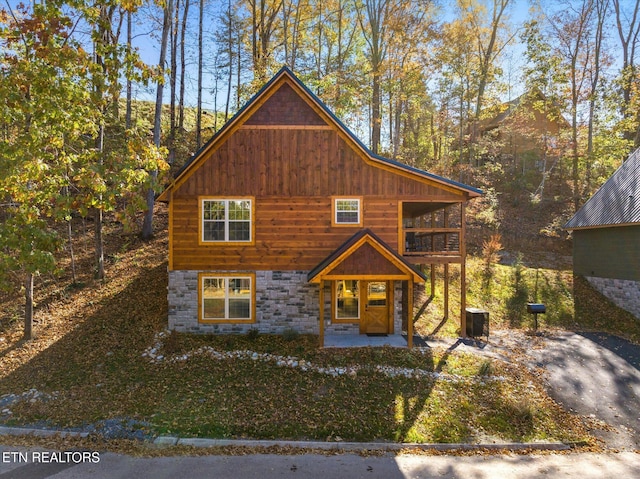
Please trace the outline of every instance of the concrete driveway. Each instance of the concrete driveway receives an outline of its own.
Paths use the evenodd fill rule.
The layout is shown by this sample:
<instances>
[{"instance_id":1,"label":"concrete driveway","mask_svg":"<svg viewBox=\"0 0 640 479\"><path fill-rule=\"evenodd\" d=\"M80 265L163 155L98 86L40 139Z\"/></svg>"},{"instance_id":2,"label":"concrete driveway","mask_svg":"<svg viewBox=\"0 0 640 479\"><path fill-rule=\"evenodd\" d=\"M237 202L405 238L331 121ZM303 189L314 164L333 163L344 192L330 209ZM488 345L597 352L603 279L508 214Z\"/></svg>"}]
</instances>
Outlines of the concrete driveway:
<instances>
[{"instance_id":1,"label":"concrete driveway","mask_svg":"<svg viewBox=\"0 0 640 479\"><path fill-rule=\"evenodd\" d=\"M529 352L538 366L542 367L547 371L550 395L567 409L592 419L593 434L604 441L607 447L622 450L640 450L640 347L623 339L602 333L583 333L558 332L546 337L541 348L534 349Z\"/></svg>"}]
</instances>

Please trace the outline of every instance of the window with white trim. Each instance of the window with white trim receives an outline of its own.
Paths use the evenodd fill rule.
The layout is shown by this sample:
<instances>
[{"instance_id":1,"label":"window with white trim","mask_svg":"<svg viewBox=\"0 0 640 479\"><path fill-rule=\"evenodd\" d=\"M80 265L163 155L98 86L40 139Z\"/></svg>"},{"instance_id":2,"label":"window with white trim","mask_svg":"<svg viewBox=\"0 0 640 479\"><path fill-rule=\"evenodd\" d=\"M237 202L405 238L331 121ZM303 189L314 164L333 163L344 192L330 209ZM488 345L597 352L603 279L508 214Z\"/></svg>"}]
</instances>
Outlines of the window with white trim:
<instances>
[{"instance_id":1,"label":"window with white trim","mask_svg":"<svg viewBox=\"0 0 640 479\"><path fill-rule=\"evenodd\" d=\"M202 213L202 242L252 242L252 199L203 199L201 207Z\"/></svg>"},{"instance_id":2,"label":"window with white trim","mask_svg":"<svg viewBox=\"0 0 640 479\"><path fill-rule=\"evenodd\" d=\"M361 202L359 198L334 198L334 223L338 225L357 225L361 224L361 207L360 209Z\"/></svg>"},{"instance_id":3,"label":"window with white trim","mask_svg":"<svg viewBox=\"0 0 640 479\"><path fill-rule=\"evenodd\" d=\"M253 278L249 276L229 276L201 275L200 282L201 294L200 317L202 321L252 321Z\"/></svg>"}]
</instances>

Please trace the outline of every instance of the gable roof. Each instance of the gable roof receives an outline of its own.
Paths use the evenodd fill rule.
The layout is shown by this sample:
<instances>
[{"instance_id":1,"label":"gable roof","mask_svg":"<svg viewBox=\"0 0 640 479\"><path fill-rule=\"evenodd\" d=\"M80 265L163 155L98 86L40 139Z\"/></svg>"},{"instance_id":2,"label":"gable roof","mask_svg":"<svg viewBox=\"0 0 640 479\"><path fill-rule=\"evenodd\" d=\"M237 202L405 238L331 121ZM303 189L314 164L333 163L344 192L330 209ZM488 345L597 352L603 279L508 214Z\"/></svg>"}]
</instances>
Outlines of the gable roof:
<instances>
[{"instance_id":1,"label":"gable roof","mask_svg":"<svg viewBox=\"0 0 640 479\"><path fill-rule=\"evenodd\" d=\"M640 149L636 149L629 157L616 171L575 214L563 227L569 230L594 228L612 226L622 226L632 224L640 224Z\"/></svg>"},{"instance_id":2,"label":"gable roof","mask_svg":"<svg viewBox=\"0 0 640 479\"><path fill-rule=\"evenodd\" d=\"M482 191L478 189L378 155L370 151L333 113L303 82L297 78L289 68L284 66L226 123L226 124L185 163L176 173L173 181L159 197L157 201L169 201L168 192L179 186L195 171L207 152L219 145L234 131L249 120L254 113L285 83L292 87L324 120L327 124L335 126L342 135L355 149L359 150L365 160L379 167L388 168L397 173L408 175L418 180L438 183L445 188L467 194L470 198L482 195Z\"/></svg>"},{"instance_id":3,"label":"gable roof","mask_svg":"<svg viewBox=\"0 0 640 479\"><path fill-rule=\"evenodd\" d=\"M307 280L312 283L316 283L335 272L340 278L346 274L340 270L340 266L352 257L357 255L359 251L370 249L388 264L391 269L385 272L385 276L393 277L397 276L405 278L410 277L415 281L426 281L426 276L405 259L399 255L369 229L363 229L351 237L308 273ZM366 270L368 265L365 261L356 261L356 265L349 265L349 274L358 276L364 279L368 276L381 276L377 267L375 275L368 274ZM359 264L362 270L357 270Z\"/></svg>"}]
</instances>

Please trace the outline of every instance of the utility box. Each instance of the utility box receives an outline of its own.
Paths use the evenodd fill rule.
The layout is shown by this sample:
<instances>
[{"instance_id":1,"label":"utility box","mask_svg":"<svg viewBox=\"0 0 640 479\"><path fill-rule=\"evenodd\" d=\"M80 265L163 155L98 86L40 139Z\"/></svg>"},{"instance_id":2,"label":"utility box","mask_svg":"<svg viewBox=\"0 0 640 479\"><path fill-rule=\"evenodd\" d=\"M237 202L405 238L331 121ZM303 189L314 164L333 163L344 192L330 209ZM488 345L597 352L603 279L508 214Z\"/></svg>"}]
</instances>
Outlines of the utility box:
<instances>
[{"instance_id":1,"label":"utility box","mask_svg":"<svg viewBox=\"0 0 640 479\"><path fill-rule=\"evenodd\" d=\"M489 312L478 308L466 308L466 334L471 337L486 336L488 341L489 333Z\"/></svg>"}]
</instances>

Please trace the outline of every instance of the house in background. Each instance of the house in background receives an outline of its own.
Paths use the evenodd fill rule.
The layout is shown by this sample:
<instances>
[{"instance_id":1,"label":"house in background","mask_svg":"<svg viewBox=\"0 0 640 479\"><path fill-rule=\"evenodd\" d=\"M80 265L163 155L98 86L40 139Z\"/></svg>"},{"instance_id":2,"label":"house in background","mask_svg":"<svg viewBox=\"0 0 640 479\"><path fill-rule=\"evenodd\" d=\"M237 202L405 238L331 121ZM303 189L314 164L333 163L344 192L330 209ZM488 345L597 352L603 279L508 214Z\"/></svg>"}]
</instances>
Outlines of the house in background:
<instances>
[{"instance_id":1,"label":"house in background","mask_svg":"<svg viewBox=\"0 0 640 479\"><path fill-rule=\"evenodd\" d=\"M184 166L158 200L169 203L169 327L182 332L241 333L253 329L268 333L280 333L288 329L319 335L322 346L325 334L399 334L403 330L403 316L411 347L414 285L423 285L426 279L417 265L459 264L465 285L465 204L481 194L480 190L372 154L289 69L283 68L207 143ZM465 286L461 287L461 332L464 336ZM448 296L448 278L444 286Z\"/></svg>"},{"instance_id":2,"label":"house in background","mask_svg":"<svg viewBox=\"0 0 640 479\"><path fill-rule=\"evenodd\" d=\"M564 228L573 231L573 253L574 273L585 277L594 287L618 306L640 318L640 149L635 151L566 224Z\"/></svg>"},{"instance_id":3,"label":"house in background","mask_svg":"<svg viewBox=\"0 0 640 479\"><path fill-rule=\"evenodd\" d=\"M536 89L506 103L500 105L493 111L486 112L486 118L480 121L478 128L479 135L495 146L491 154L508 156L516 159L529 158L533 160L541 160L552 152L560 147L563 132L570 132L570 125L561 114L560 108L546 99L542 92Z\"/></svg>"}]
</instances>

